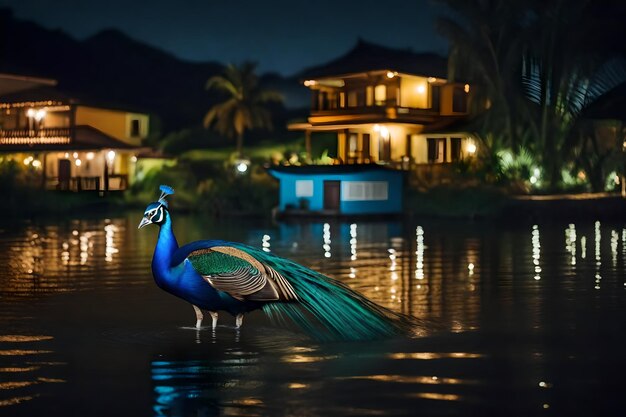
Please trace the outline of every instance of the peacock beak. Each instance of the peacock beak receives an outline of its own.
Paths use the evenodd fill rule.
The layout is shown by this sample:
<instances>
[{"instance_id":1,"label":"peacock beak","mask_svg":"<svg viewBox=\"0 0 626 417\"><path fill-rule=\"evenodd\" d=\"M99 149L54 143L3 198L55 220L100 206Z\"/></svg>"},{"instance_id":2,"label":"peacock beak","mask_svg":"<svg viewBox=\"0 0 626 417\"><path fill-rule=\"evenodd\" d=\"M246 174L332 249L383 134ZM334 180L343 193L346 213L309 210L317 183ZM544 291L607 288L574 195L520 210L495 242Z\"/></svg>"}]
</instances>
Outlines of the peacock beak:
<instances>
[{"instance_id":1,"label":"peacock beak","mask_svg":"<svg viewBox=\"0 0 626 417\"><path fill-rule=\"evenodd\" d=\"M149 224L151 224L151 220L147 217L143 217L138 227L138 229L140 229L144 227Z\"/></svg>"}]
</instances>

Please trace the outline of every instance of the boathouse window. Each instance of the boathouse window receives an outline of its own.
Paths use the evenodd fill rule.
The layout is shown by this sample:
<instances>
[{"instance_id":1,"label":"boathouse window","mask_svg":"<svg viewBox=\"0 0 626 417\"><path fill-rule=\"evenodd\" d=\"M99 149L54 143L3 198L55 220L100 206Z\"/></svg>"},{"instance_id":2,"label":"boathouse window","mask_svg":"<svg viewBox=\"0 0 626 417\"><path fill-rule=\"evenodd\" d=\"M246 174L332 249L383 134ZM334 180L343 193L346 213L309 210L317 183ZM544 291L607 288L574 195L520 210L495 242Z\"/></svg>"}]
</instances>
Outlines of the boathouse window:
<instances>
[{"instance_id":1,"label":"boathouse window","mask_svg":"<svg viewBox=\"0 0 626 417\"><path fill-rule=\"evenodd\" d=\"M388 200L388 182L384 181L343 181L342 184L341 196L343 201L361 201L384 200Z\"/></svg>"},{"instance_id":2,"label":"boathouse window","mask_svg":"<svg viewBox=\"0 0 626 417\"><path fill-rule=\"evenodd\" d=\"M295 191L296 197L312 197L313 195L313 180L296 180L295 183Z\"/></svg>"}]
</instances>

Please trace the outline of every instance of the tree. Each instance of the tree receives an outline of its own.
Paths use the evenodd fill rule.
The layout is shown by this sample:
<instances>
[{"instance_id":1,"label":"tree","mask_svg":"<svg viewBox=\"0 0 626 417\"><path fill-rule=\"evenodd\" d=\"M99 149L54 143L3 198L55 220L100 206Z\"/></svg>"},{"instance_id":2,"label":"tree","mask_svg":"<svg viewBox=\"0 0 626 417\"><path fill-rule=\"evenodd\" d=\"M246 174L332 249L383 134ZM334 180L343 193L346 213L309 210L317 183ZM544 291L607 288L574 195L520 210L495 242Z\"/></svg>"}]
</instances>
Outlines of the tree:
<instances>
[{"instance_id":1,"label":"tree","mask_svg":"<svg viewBox=\"0 0 626 417\"><path fill-rule=\"evenodd\" d=\"M621 23L625 8L623 2L616 0L593 2L589 0L528 0L517 2L505 0L440 0L454 12L454 16L440 18L438 24L440 30L451 42L450 62L459 72L452 75L478 84L477 91L482 91L487 110L481 120L480 135L492 135L500 147L510 146L515 153L524 148L529 149L541 162L547 182L553 190L561 184L563 167L576 158L575 152L582 147L594 153L599 147L581 145L579 134L573 131L585 108L598 97L626 80L622 65L616 57L624 56L624 46L614 39L622 39L626 31ZM596 155L600 164L609 159Z\"/></svg>"},{"instance_id":2,"label":"tree","mask_svg":"<svg viewBox=\"0 0 626 417\"><path fill-rule=\"evenodd\" d=\"M238 66L230 64L226 67L222 75L213 76L206 82L206 89L223 93L226 100L213 106L207 113L204 119L204 126L208 128L212 126L218 132L227 137L236 139L237 154L240 159L243 155L243 139L246 131L254 129L273 129L271 115L266 105L271 102L282 102L282 97L278 92L262 89L255 71L257 63L245 62Z\"/></svg>"}]
</instances>

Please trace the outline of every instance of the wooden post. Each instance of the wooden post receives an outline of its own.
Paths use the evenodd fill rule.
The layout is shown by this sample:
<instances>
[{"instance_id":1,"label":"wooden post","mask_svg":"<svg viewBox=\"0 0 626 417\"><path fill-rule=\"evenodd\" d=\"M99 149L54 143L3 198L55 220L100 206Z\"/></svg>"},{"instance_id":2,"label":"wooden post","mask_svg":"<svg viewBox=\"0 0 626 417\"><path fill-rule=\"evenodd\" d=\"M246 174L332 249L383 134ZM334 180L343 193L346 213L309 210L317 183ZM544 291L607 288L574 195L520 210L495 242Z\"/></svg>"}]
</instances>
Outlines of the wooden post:
<instances>
[{"instance_id":1,"label":"wooden post","mask_svg":"<svg viewBox=\"0 0 626 417\"><path fill-rule=\"evenodd\" d=\"M108 193L109 189L109 170L107 157L106 153L103 152L104 162L104 188L105 194Z\"/></svg>"},{"instance_id":2,"label":"wooden post","mask_svg":"<svg viewBox=\"0 0 626 417\"><path fill-rule=\"evenodd\" d=\"M47 175L46 171L47 167L47 153L44 152L42 158L42 174L41 189L45 191L46 185Z\"/></svg>"}]
</instances>

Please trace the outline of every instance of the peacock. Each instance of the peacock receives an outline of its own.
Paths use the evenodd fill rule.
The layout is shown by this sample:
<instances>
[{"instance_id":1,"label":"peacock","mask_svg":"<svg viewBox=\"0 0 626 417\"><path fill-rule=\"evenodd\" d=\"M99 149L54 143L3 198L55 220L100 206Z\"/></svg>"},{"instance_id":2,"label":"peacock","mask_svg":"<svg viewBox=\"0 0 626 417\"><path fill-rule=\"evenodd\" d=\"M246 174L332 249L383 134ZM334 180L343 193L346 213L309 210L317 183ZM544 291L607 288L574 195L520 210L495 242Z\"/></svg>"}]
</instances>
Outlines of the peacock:
<instances>
[{"instance_id":1,"label":"peacock","mask_svg":"<svg viewBox=\"0 0 626 417\"><path fill-rule=\"evenodd\" d=\"M412 319L378 305L352 290L342 283L292 261L244 244L219 240L200 240L179 247L172 228L172 220L166 197L175 193L170 186L160 185L160 198L147 206L138 228L153 224L159 226L159 232L151 267L155 282L163 290L191 303L196 315L196 328L201 328L204 316L202 311L208 311L212 319L212 328L216 329L219 311L224 311L234 316L237 329L241 328L244 315L260 308L272 319L281 323L293 322L319 340L365 340L404 334L413 330L415 323Z\"/></svg>"}]
</instances>

